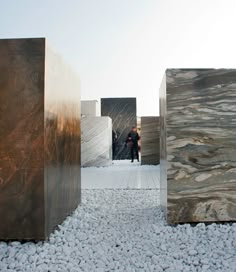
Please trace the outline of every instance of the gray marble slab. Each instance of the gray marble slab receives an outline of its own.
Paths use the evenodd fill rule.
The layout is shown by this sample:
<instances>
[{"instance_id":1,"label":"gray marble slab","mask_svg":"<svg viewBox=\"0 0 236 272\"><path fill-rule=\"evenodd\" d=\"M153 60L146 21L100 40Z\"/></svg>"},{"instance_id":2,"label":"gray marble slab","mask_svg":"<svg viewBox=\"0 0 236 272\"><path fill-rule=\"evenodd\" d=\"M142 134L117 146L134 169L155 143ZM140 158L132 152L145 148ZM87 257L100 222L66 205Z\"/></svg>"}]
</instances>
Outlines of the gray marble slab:
<instances>
[{"instance_id":1,"label":"gray marble slab","mask_svg":"<svg viewBox=\"0 0 236 272\"><path fill-rule=\"evenodd\" d=\"M82 100L81 103L81 114L82 118L84 116L88 116L92 117L99 116L100 114L98 102L97 100Z\"/></svg>"},{"instance_id":2,"label":"gray marble slab","mask_svg":"<svg viewBox=\"0 0 236 272\"><path fill-rule=\"evenodd\" d=\"M168 69L162 83L160 94L161 136L161 200L166 212L168 223L189 222L205 222L236 221L236 70L232 69Z\"/></svg>"},{"instance_id":3,"label":"gray marble slab","mask_svg":"<svg viewBox=\"0 0 236 272\"><path fill-rule=\"evenodd\" d=\"M150 116L148 117L141 117L141 164L144 165L156 165L160 163L160 128L159 117L155 116Z\"/></svg>"},{"instance_id":4,"label":"gray marble slab","mask_svg":"<svg viewBox=\"0 0 236 272\"><path fill-rule=\"evenodd\" d=\"M96 166L98 167L111 165L112 161L112 122L111 118L107 117L83 117L81 120L81 165L84 167Z\"/></svg>"},{"instance_id":5,"label":"gray marble slab","mask_svg":"<svg viewBox=\"0 0 236 272\"><path fill-rule=\"evenodd\" d=\"M137 125L136 98L101 98L101 116L109 116L112 120L113 124L113 128L117 133L118 137L115 148L114 160L130 159L130 154L129 150L125 147L125 143L127 136L130 131L132 127Z\"/></svg>"}]
</instances>

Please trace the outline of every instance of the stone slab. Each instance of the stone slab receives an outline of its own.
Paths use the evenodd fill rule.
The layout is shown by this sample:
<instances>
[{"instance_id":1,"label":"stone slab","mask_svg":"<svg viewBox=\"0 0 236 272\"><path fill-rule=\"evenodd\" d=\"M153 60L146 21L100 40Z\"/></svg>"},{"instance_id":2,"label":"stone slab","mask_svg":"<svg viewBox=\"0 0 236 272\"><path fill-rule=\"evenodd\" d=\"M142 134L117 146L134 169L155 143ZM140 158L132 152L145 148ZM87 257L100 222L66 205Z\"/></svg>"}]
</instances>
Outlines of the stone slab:
<instances>
[{"instance_id":1,"label":"stone slab","mask_svg":"<svg viewBox=\"0 0 236 272\"><path fill-rule=\"evenodd\" d=\"M158 165L160 162L160 122L159 117L155 116L147 116L149 117L144 116L146 117L141 117L141 164L144 165Z\"/></svg>"},{"instance_id":2,"label":"stone slab","mask_svg":"<svg viewBox=\"0 0 236 272\"><path fill-rule=\"evenodd\" d=\"M99 167L104 166L108 166L112 164L112 122L111 118L107 117L85 117L81 119L81 165L85 167L89 167L94 166Z\"/></svg>"},{"instance_id":3,"label":"stone slab","mask_svg":"<svg viewBox=\"0 0 236 272\"><path fill-rule=\"evenodd\" d=\"M117 134L118 138L115 146L115 150L114 159L117 160L130 159L130 151L126 148L125 143L127 136L130 131L132 127L137 125L136 98L101 98L101 116L108 116L112 119L113 127Z\"/></svg>"},{"instance_id":4,"label":"stone slab","mask_svg":"<svg viewBox=\"0 0 236 272\"><path fill-rule=\"evenodd\" d=\"M207 222L236 221L236 140L236 69L168 69L162 83L160 94L161 136L161 202L166 212L168 223L191 222Z\"/></svg>"},{"instance_id":5,"label":"stone slab","mask_svg":"<svg viewBox=\"0 0 236 272\"><path fill-rule=\"evenodd\" d=\"M0 117L0 216L1 220L0 229L0 239L5 240L41 240L46 239L49 235L77 206L80 201L80 109L80 84L76 74L64 63L61 58L48 48L46 39L42 38L34 39L10 39L0 40Z\"/></svg>"},{"instance_id":6,"label":"stone slab","mask_svg":"<svg viewBox=\"0 0 236 272\"><path fill-rule=\"evenodd\" d=\"M81 103L81 116L83 117L87 117L85 116L91 117L100 116L99 106L98 105L98 101L96 100L82 100Z\"/></svg>"}]
</instances>

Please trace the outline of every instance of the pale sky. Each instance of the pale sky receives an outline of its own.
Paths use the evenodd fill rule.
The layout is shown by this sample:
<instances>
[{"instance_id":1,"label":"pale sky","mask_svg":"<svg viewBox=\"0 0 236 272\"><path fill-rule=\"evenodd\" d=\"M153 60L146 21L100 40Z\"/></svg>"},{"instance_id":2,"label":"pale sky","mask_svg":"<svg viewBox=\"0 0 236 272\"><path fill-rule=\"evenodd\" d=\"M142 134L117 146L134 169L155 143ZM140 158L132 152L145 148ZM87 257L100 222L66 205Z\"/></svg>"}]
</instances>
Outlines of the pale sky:
<instances>
[{"instance_id":1,"label":"pale sky","mask_svg":"<svg viewBox=\"0 0 236 272\"><path fill-rule=\"evenodd\" d=\"M81 81L81 93L82 99L98 99L102 97L138 97L138 116L159 115L158 98L158 92L161 80L166 68L236 68L236 0L230 0L8 0L0 0L1 13L0 22L0 38L27 37L46 37L53 48L79 73Z\"/></svg>"}]
</instances>

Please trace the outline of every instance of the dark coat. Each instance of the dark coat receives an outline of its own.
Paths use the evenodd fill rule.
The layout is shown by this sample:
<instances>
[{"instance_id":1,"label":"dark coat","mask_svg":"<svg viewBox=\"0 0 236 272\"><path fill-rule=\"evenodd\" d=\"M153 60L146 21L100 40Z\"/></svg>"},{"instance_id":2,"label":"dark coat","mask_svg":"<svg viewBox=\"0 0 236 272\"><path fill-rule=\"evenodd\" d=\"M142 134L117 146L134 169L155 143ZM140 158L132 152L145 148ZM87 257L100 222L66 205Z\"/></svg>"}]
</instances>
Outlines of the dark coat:
<instances>
[{"instance_id":1,"label":"dark coat","mask_svg":"<svg viewBox=\"0 0 236 272\"><path fill-rule=\"evenodd\" d=\"M117 134L115 130L112 130L112 142L113 144L117 142L118 135Z\"/></svg>"},{"instance_id":2,"label":"dark coat","mask_svg":"<svg viewBox=\"0 0 236 272\"><path fill-rule=\"evenodd\" d=\"M139 134L136 132L131 131L128 135L127 138L126 143L131 142L135 145L137 145L140 138Z\"/></svg>"}]
</instances>

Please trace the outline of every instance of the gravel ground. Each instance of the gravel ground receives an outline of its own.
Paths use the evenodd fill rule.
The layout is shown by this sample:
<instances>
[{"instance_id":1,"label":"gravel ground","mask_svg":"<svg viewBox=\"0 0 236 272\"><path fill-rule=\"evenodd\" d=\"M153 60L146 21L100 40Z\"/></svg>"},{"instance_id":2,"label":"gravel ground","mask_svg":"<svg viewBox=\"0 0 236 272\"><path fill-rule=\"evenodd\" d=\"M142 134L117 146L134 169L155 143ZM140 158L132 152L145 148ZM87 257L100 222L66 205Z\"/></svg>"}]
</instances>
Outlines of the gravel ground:
<instances>
[{"instance_id":1,"label":"gravel ground","mask_svg":"<svg viewBox=\"0 0 236 272\"><path fill-rule=\"evenodd\" d=\"M208 271L236 272L236 224L212 224L208 225L200 224L193 227L188 224L172 227L165 224L163 214L158 206L159 200L159 190L109 190L83 190L83 203L63 224L50 238L48 242L35 244L31 243L20 244L19 242L6 243L0 242L0 271L51 271L70 271L74 272L81 271L101 272L110 271L166 271L170 272L193 271L203 272Z\"/></svg>"}]
</instances>

